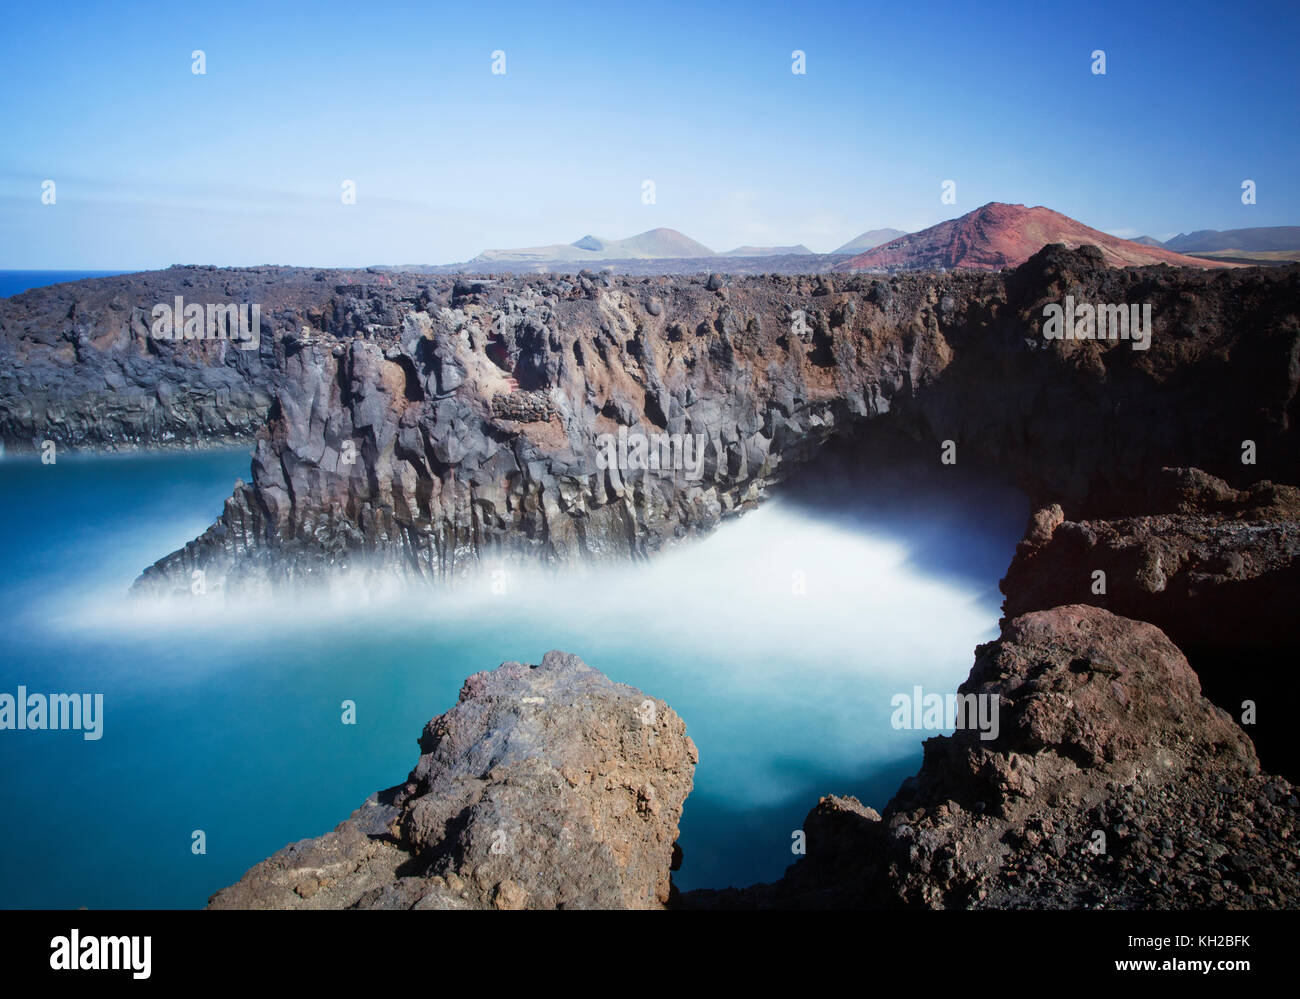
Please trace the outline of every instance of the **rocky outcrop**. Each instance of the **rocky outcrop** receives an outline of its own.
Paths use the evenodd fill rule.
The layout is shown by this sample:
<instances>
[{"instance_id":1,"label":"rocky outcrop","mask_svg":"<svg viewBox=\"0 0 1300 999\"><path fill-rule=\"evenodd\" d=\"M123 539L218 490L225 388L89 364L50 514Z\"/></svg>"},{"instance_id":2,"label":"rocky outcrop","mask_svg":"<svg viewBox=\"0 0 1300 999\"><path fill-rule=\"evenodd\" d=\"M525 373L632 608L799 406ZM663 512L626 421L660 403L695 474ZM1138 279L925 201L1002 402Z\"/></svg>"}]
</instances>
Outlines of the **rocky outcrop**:
<instances>
[{"instance_id":1,"label":"rocky outcrop","mask_svg":"<svg viewBox=\"0 0 1300 999\"><path fill-rule=\"evenodd\" d=\"M685 907L1170 908L1267 908L1300 906L1300 803L1287 780L1262 774L1250 741L1230 716L1201 696L1197 677L1177 648L1157 627L1078 604L1023 615L1005 623L1000 639L978 648L974 668L958 693L994 697L999 707L998 735L987 741L975 727L925 741L925 762L880 815L851 798L825 796L805 821L806 853L778 883L737 891L686 893L679 901Z\"/></svg>"},{"instance_id":2,"label":"rocky outcrop","mask_svg":"<svg viewBox=\"0 0 1300 999\"><path fill-rule=\"evenodd\" d=\"M390 320L359 336L353 326L284 347L283 384L254 454L251 483L236 490L219 522L203 536L146 571L137 586L148 592L187 594L194 569L205 571L209 590L262 591L345 568L396 573L410 579L456 582L492 559L558 566L647 556L754 504L827 441L871 427L901 432L937 462L942 441L951 441L960 462L994 468L1017 481L1038 504L1104 514L1147 492L1150 472L1165 465L1198 466L1241 486L1246 472L1286 481L1297 466L1297 439L1292 427L1300 369L1300 268L1204 273L1164 268L1109 270L1097 250L1048 247L1013 273L842 278L638 279L597 276L469 281L421 292L423 308L391 291L376 292L369 308ZM1043 306L1068 296L1080 302L1150 303L1154 329L1150 349L1138 351L1127 341L1048 341L1042 336ZM598 441L619 433L692 436L704 441L705 459L698 478L635 467L602 467ZM1256 445L1258 465L1241 466L1242 441Z\"/></svg>"},{"instance_id":3,"label":"rocky outcrop","mask_svg":"<svg viewBox=\"0 0 1300 999\"><path fill-rule=\"evenodd\" d=\"M1059 504L1037 511L1002 584L1008 617L1065 603L1089 603L1159 625L1184 647L1251 642L1279 647L1296 642L1296 631L1286 612L1300 603L1300 489L1266 481L1238 490L1198 469L1162 469L1152 495L1123 518L1067 521Z\"/></svg>"},{"instance_id":4,"label":"rocky outcrop","mask_svg":"<svg viewBox=\"0 0 1300 999\"><path fill-rule=\"evenodd\" d=\"M0 301L0 439L8 449L34 449L47 439L62 447L114 450L140 447L203 446L250 438L263 426L278 383L278 361L270 335L260 339L259 349L243 350L230 341L165 341L149 337L153 305L173 302L178 294L191 303L268 300L260 272L220 271L214 268L175 268L170 271L95 279L32 290Z\"/></svg>"},{"instance_id":5,"label":"rocky outcrop","mask_svg":"<svg viewBox=\"0 0 1300 999\"><path fill-rule=\"evenodd\" d=\"M325 336L369 337L390 324L400 324L399 311L422 307L428 284L410 277L403 283L378 272L269 267L238 269L184 266L160 271L92 279L34 289L0 301L0 441L9 449L30 450L51 439L60 447L105 450L168 447L198 447L251 439L264 425L276 396L285 386L285 356ZM154 306L174 306L178 296L183 306L196 305L206 307L227 304L259 306L256 347L246 350L233 341L196 338L169 340L152 336Z\"/></svg>"},{"instance_id":6,"label":"rocky outcrop","mask_svg":"<svg viewBox=\"0 0 1300 999\"><path fill-rule=\"evenodd\" d=\"M1239 717L1249 717L1249 731L1265 764L1293 779L1300 779L1288 707L1300 698L1300 680L1293 670L1278 667L1300 657L1300 632L1292 619L1300 600L1300 488L1262 481L1239 490L1199 470L1165 468L1154 478L1148 496L1135 496L1127 517L1067 520L1058 504L1037 511L1002 583L1007 617L1069 603L1087 603L1157 625L1183 650L1202 679L1207 695Z\"/></svg>"},{"instance_id":7,"label":"rocky outcrop","mask_svg":"<svg viewBox=\"0 0 1300 999\"><path fill-rule=\"evenodd\" d=\"M379 908L386 909L661 908L669 901L678 824L699 755L680 718L663 702L610 680L572 655L551 651L538 666L512 662L468 678L454 708L428 722L420 741L421 756L405 783L373 796L332 832L285 848L212 897L210 908Z\"/></svg>"}]
</instances>

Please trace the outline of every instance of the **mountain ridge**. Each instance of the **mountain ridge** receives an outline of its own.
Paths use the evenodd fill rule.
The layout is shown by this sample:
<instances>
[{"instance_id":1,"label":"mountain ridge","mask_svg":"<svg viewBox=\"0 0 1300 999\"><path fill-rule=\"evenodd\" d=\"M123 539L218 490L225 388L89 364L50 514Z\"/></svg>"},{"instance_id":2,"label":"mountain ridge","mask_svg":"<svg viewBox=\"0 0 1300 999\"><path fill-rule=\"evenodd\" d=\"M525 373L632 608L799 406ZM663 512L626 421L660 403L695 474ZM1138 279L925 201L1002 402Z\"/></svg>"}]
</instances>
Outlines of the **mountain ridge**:
<instances>
[{"instance_id":1,"label":"mountain ridge","mask_svg":"<svg viewBox=\"0 0 1300 999\"><path fill-rule=\"evenodd\" d=\"M787 246L770 246L766 247L747 245L737 247L717 255L725 257L755 257L792 255L811 256L821 255L802 244Z\"/></svg>"},{"instance_id":2,"label":"mountain ridge","mask_svg":"<svg viewBox=\"0 0 1300 999\"><path fill-rule=\"evenodd\" d=\"M864 252L908 234L906 231L886 227L866 231L830 252L832 254L839 254Z\"/></svg>"},{"instance_id":3,"label":"mountain ridge","mask_svg":"<svg viewBox=\"0 0 1300 999\"><path fill-rule=\"evenodd\" d=\"M494 266L541 268L621 262L736 260L789 257L804 258L803 269L841 271L955 269L994 270L1018 266L1051 242L1073 247L1089 244L1097 246L1109 266L1125 267L1157 264L1201 268L1241 266L1232 260L1189 254L1274 252L1300 247L1300 227L1277 226L1225 231L1199 230L1174 237L1165 243L1148 236L1122 240L1045 206L990 202L963 215L909 234L893 228L870 229L835 249L822 254L803 244L769 246L743 245L719 253L673 228L659 227L617 240L588 234L571 243L520 248L484 250L466 263L471 266ZM849 260L831 261L852 254ZM452 269L466 265L440 265Z\"/></svg>"},{"instance_id":4,"label":"mountain ridge","mask_svg":"<svg viewBox=\"0 0 1300 999\"><path fill-rule=\"evenodd\" d=\"M1181 252L1209 252L1229 250L1240 250L1262 252L1295 250L1300 249L1300 226L1272 226L1222 230L1199 230L1188 233L1181 233L1162 244L1166 248Z\"/></svg>"},{"instance_id":5,"label":"mountain ridge","mask_svg":"<svg viewBox=\"0 0 1300 999\"><path fill-rule=\"evenodd\" d=\"M667 259L717 256L715 251L671 228L659 227L623 239L611 240L588 234L570 244L552 244L526 248L485 250L472 259L469 263L506 262L534 262L538 263L594 261L621 259Z\"/></svg>"}]
</instances>

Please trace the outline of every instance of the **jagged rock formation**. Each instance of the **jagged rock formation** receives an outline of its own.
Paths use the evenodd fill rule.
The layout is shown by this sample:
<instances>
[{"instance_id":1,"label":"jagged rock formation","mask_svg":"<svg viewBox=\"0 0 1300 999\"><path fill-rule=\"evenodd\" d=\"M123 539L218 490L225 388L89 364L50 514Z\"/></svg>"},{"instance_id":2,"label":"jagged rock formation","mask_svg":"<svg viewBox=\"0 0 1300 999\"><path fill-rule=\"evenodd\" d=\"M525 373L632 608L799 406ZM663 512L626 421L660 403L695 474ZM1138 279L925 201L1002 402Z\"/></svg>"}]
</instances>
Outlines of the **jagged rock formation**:
<instances>
[{"instance_id":1,"label":"jagged rock formation","mask_svg":"<svg viewBox=\"0 0 1300 999\"><path fill-rule=\"evenodd\" d=\"M193 569L206 571L209 589L257 591L338 569L376 566L409 578L453 582L490 560L526 560L553 566L646 556L751 505L828 440L874 422L906 434L938 459L940 441L954 441L963 462L983 463L1015 478L1035 502L1105 515L1144 491L1153 468L1194 465L1241 484L1244 470L1286 481L1297 466L1297 436L1291 431L1300 371L1300 268L1203 273L1167 268L1108 270L1096 250L1051 247L1014 272L891 277L641 280L584 274L573 280L456 281L445 293L425 288L425 307L376 291L373 305L393 321L360 337L350 330L284 348L283 385L254 453L252 482L233 494L220 521L202 537L145 572L137 586L151 592L187 592ZM1151 303L1154 331L1149 351L1122 341L1047 341L1042 337L1043 306L1071 295L1079 302ZM621 428L637 433L702 435L706 443L702 478L598 466L597 439ZM1255 441L1260 463L1245 470L1239 463L1243 439ZM517 389L530 394L520 406L496 401Z\"/></svg>"},{"instance_id":2,"label":"jagged rock formation","mask_svg":"<svg viewBox=\"0 0 1300 999\"><path fill-rule=\"evenodd\" d=\"M1000 705L999 737L986 742L970 727L926 741L924 764L880 815L851 798L825 797L806 819L807 852L779 882L741 890L689 892L678 900L683 907L1176 908L1268 908L1300 905L1300 802L1287 780L1262 775L1250 741L1230 716L1201 696L1197 678L1178 649L1156 627L1080 604L1026 614L1005 623L1000 639L977 648L975 666L958 693L996 696Z\"/></svg>"},{"instance_id":3,"label":"jagged rock formation","mask_svg":"<svg viewBox=\"0 0 1300 999\"><path fill-rule=\"evenodd\" d=\"M1232 717L1206 700L1186 659L1158 628L1077 603L1005 621L1000 639L977 648L975 665L958 694L995 698L1000 722L994 740L969 727L926 741L924 765L880 814L851 797L825 796L804 821L807 853L775 884L674 894L669 883L677 825L698 757L680 719L661 703L608 680L573 656L550 652L539 668L512 663L468 679L456 708L430 722L421 741L422 757L405 784L374 796L332 833L285 848L212 898L213 908L543 908L558 907L803 908L1273 908L1300 905L1300 800L1289 781L1262 773L1249 739Z\"/></svg>"},{"instance_id":4,"label":"jagged rock formation","mask_svg":"<svg viewBox=\"0 0 1300 999\"><path fill-rule=\"evenodd\" d=\"M273 267L242 269L188 266L153 272L100 278L39 288L0 301L0 443L17 450L31 449L47 438L65 447L110 450L175 446L197 447L251 439L263 426L283 379L285 354L321 336L324 328L362 338L389 322L401 323L388 309L402 294L389 277L373 273ZM185 304L258 303L261 321L258 349L245 350L228 341L164 340L150 336L154 305L172 305L179 295ZM410 306L419 305L417 289L410 288ZM372 294L371 287L389 290L389 297Z\"/></svg>"},{"instance_id":5,"label":"jagged rock formation","mask_svg":"<svg viewBox=\"0 0 1300 999\"><path fill-rule=\"evenodd\" d=\"M1037 511L1001 585L1006 597L1004 609L1008 617L1069 603L1087 603L1160 626L1188 657L1211 699L1239 714L1252 703L1258 710L1250 732L1265 765L1293 779L1300 779L1288 710L1277 710L1300 697L1300 676L1277 665L1300 655L1300 632L1292 618L1300 600L1300 490L1266 481L1238 490L1198 469L1162 469L1148 495L1134 497L1125 517L1067 520L1058 504Z\"/></svg>"},{"instance_id":6,"label":"jagged rock formation","mask_svg":"<svg viewBox=\"0 0 1300 999\"><path fill-rule=\"evenodd\" d=\"M1300 489L1264 481L1239 491L1197 469L1162 469L1151 499L1136 505L1128 517L1067 522L1059 504L1037 511L1002 584L1008 617L1067 603L1090 603L1158 625L1185 647L1229 642L1279 645L1291 640L1296 630L1288 611L1300 605Z\"/></svg>"},{"instance_id":7,"label":"jagged rock formation","mask_svg":"<svg viewBox=\"0 0 1300 999\"><path fill-rule=\"evenodd\" d=\"M535 666L512 662L467 678L456 706L428 723L420 741L421 757L404 784L373 796L331 833L286 847L210 899L210 908L380 908L385 909L662 908L669 899L678 823L699 755L680 718L663 702L611 681L573 655L551 651Z\"/></svg>"}]
</instances>

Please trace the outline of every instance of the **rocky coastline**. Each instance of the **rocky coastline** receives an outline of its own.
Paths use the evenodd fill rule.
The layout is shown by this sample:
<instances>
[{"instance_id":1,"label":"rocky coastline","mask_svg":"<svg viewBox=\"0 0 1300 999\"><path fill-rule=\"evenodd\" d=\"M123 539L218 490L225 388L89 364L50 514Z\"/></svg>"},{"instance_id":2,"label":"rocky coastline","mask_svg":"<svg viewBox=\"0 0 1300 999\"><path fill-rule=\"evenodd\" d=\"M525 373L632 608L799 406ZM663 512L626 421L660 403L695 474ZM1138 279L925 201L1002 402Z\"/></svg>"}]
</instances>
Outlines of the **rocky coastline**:
<instances>
[{"instance_id":1,"label":"rocky coastline","mask_svg":"<svg viewBox=\"0 0 1300 999\"><path fill-rule=\"evenodd\" d=\"M969 729L927 740L923 765L880 813L849 796L825 795L803 821L804 853L775 884L678 893L670 881L682 855L675 842L698 754L681 719L662 702L609 680L573 655L552 651L535 667L512 662L468 678L455 708L426 725L419 761L404 784L375 794L330 834L289 845L213 896L210 908L650 908L705 909L983 908L1138 909L1294 908L1300 901L1300 799L1288 779L1263 772L1249 737L1232 716L1206 699L1186 658L1156 626L1076 603L1006 620L1000 638L977 649L974 668L958 693L999 698L1001 732L991 742Z\"/></svg>"},{"instance_id":2,"label":"rocky coastline","mask_svg":"<svg viewBox=\"0 0 1300 999\"><path fill-rule=\"evenodd\" d=\"M1291 782L1262 772L1249 738L1233 717L1204 698L1185 658L1157 627L1077 603L1006 620L1000 638L977 649L975 665L958 692L997 696L1002 707L1001 734L989 743L970 730L926 740L922 770L903 785L881 814L850 797L824 796L806 818L807 851L777 883L736 890L690 892L677 902L687 908L911 908L1160 909L1293 908L1300 903L1300 851L1295 841L1300 802Z\"/></svg>"},{"instance_id":3,"label":"rocky coastline","mask_svg":"<svg viewBox=\"0 0 1300 999\"><path fill-rule=\"evenodd\" d=\"M456 708L430 723L409 781L374 798L332 834L285 849L213 899L215 907L981 907L1262 908L1300 905L1295 751L1285 730L1298 633L1290 618L1300 580L1300 445L1293 429L1300 383L1300 267L1203 272L1160 267L1109 269L1093 248L1046 247L1018 269L996 273L630 277L607 274L482 278L266 268L232 272L194 267L45 288L0 303L0 434L7 446L146 447L253 438L252 473L208 532L143 572L137 593L183 597L197 568L216 592L259 595L348 568L453 586L491 564L570 565L649 558L756 504L832 441L845 447L886 435L923 454L994 470L1026 492L1035 512L1006 574L1002 637L980 648L962 693L997 695L1005 716L991 743L967 731L926 741L924 765L880 814L849 797L825 796L806 819L807 851L777 884L676 895L670 884L676 826L691 783L694 749L672 709L561 654L471 677ZM149 301L178 293L194 301L261 301L263 334L257 352L205 341L161 345L141 332ZM1155 327L1148 351L1120 341L1043 339L1043 306L1069 297L1078 302L1151 304ZM599 439L620 433L702 436L707 445L700 476L600 465ZM518 853L492 853L493 836L503 827L525 830ZM644 702L656 720L654 749L633 739Z\"/></svg>"}]
</instances>

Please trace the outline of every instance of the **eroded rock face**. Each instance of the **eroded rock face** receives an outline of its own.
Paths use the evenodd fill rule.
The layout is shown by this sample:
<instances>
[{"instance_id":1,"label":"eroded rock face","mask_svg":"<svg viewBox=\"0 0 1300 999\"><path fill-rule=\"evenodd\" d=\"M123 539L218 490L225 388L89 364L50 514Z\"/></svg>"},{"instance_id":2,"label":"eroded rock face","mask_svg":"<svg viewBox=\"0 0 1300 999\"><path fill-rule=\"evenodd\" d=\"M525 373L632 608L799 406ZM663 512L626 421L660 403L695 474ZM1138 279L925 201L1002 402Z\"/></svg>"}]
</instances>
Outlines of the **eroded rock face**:
<instances>
[{"instance_id":1,"label":"eroded rock face","mask_svg":"<svg viewBox=\"0 0 1300 999\"><path fill-rule=\"evenodd\" d=\"M298 329L322 285L303 272L285 268L226 270L209 267L179 267L164 271L93 279L41 288L0 300L0 440L9 448L30 449L49 439L61 447L113 450L167 447L198 447L251 439L262 428L282 378L283 350L276 348L280 333ZM230 341L160 340L149 336L155 304L174 305L176 295L189 304L259 304L258 348L245 350Z\"/></svg>"},{"instance_id":2,"label":"eroded rock face","mask_svg":"<svg viewBox=\"0 0 1300 999\"><path fill-rule=\"evenodd\" d=\"M604 274L430 283L426 288L368 288L366 299L337 295L323 335L283 342L282 385L253 457L252 482L237 489L214 528L142 574L140 591L188 594L193 569L206 572L208 590L259 592L340 569L374 568L411 579L454 582L491 564L516 561L553 566L643 558L752 505L829 440L877 420L938 459L940 441L952 441L960 462L996 468L1022 486L1039 506L1058 502L1070 517L1123 509L1162 465L1198 466L1242 486L1241 440L1256 441L1261 473L1285 482L1300 462L1291 416L1300 375L1300 267L1210 274L1166 268L1108 270L1097 254L1051 245L1013 272L876 276L635 279ZM1048 341L1043 338L1043 307L1070 297L1080 301L1152 305L1152 346L1139 352L1127 341ZM699 436L706 451L698 477L600 465L599 440L619 433Z\"/></svg>"},{"instance_id":3,"label":"eroded rock face","mask_svg":"<svg viewBox=\"0 0 1300 999\"><path fill-rule=\"evenodd\" d=\"M1003 582L1008 617L1065 603L1086 602L1160 625L1184 646L1208 641L1294 643L1296 631L1285 610L1300 605L1300 488L1262 481L1240 491L1197 469L1163 469L1149 500L1138 500L1128 517L1066 521L1058 507L1037 511Z\"/></svg>"},{"instance_id":4,"label":"eroded rock face","mask_svg":"<svg viewBox=\"0 0 1300 999\"><path fill-rule=\"evenodd\" d=\"M1294 621L1295 608L1300 607L1300 489L1264 481L1239 490L1197 469L1167 468L1154 478L1149 496L1136 496L1128 516L1065 521L1058 507L1037 511L1002 583L1007 617L1069 603L1086 603L1157 625L1184 651L1200 677L1208 697L1239 716L1253 704L1262 709L1248 728L1265 765L1295 780L1298 776L1290 712L1275 709L1300 697L1300 676L1279 664L1294 662L1300 654L1300 632Z\"/></svg>"},{"instance_id":5,"label":"eroded rock face","mask_svg":"<svg viewBox=\"0 0 1300 999\"><path fill-rule=\"evenodd\" d=\"M780 882L739 891L687 893L681 900L685 906L1084 907L1175 908L1295 906L1300 900L1300 849L1294 839L1300 810L1295 788L1282 778L1262 775L1250 741L1232 718L1201 696L1197 677L1177 648L1156 627L1080 604L1023 615L1006 623L1000 638L977 649L975 667L959 692L995 695L1000 705L999 735L986 741L973 728L926 740L924 764L880 815L851 798L824 797L806 820L807 853Z\"/></svg>"},{"instance_id":6,"label":"eroded rock face","mask_svg":"<svg viewBox=\"0 0 1300 999\"><path fill-rule=\"evenodd\" d=\"M332 833L285 848L212 897L211 908L661 908L668 900L678 824L699 755L681 720L665 703L608 679L573 655L551 651L537 666L508 662L494 671L475 674L464 683L457 706L428 723L420 741L421 757L404 784L372 797Z\"/></svg>"}]
</instances>

